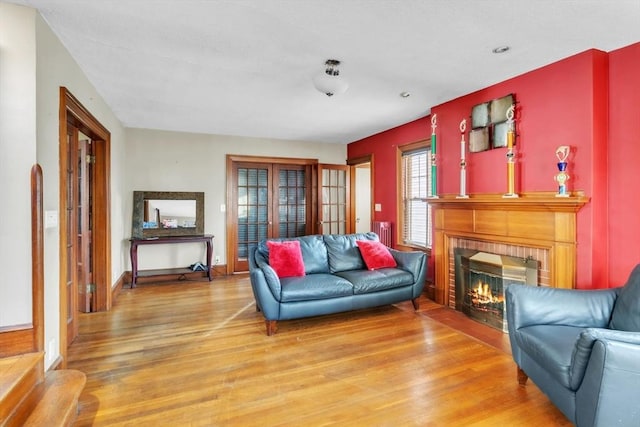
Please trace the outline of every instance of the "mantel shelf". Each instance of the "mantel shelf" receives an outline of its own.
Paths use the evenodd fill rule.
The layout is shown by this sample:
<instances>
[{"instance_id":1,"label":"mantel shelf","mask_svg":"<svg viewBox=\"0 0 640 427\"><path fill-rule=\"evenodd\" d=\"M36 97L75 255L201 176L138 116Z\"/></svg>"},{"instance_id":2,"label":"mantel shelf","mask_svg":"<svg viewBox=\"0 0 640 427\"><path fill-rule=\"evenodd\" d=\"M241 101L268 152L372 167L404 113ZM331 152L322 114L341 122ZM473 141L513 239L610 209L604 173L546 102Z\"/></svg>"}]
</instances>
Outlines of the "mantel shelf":
<instances>
[{"instance_id":1,"label":"mantel shelf","mask_svg":"<svg viewBox=\"0 0 640 427\"><path fill-rule=\"evenodd\" d=\"M501 194L490 194L486 193L475 195L471 195L467 198L459 198L455 195L446 195L435 198L428 199L428 203L436 208L451 209L473 209L490 210L513 211L540 211L563 212L576 212L591 200L582 193L575 194L569 197L556 197L554 193L548 192L543 193L537 192L533 193L522 194L518 197L505 197Z\"/></svg>"}]
</instances>

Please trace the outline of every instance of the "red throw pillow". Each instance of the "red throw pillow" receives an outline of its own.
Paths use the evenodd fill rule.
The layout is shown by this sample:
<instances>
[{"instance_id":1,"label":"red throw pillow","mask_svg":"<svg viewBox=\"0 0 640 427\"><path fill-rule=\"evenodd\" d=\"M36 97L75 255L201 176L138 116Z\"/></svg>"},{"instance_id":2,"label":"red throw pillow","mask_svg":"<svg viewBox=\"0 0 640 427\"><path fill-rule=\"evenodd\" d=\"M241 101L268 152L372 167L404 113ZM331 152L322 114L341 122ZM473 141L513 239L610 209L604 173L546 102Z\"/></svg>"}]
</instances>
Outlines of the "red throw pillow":
<instances>
[{"instance_id":1,"label":"red throw pillow","mask_svg":"<svg viewBox=\"0 0 640 427\"><path fill-rule=\"evenodd\" d=\"M299 241L295 240L278 242L272 241L267 241L267 245L269 249L269 264L280 278L289 277L305 276L305 270Z\"/></svg>"},{"instance_id":2,"label":"red throw pillow","mask_svg":"<svg viewBox=\"0 0 640 427\"><path fill-rule=\"evenodd\" d=\"M363 259L368 269L371 270L383 268L392 268L397 266L397 263L386 246L379 241L363 240L356 240L356 244L358 245Z\"/></svg>"}]
</instances>

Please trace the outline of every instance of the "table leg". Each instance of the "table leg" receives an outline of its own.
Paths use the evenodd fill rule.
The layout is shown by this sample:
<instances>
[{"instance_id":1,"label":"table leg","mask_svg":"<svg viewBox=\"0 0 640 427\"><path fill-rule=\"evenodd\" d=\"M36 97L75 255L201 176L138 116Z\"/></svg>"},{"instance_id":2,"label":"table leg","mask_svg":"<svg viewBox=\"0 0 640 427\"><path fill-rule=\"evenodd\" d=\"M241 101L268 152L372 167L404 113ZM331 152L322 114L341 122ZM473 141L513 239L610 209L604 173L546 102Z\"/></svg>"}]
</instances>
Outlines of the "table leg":
<instances>
[{"instance_id":1,"label":"table leg","mask_svg":"<svg viewBox=\"0 0 640 427\"><path fill-rule=\"evenodd\" d=\"M130 252L130 257L132 269L131 288L135 288L136 286L136 282L138 274L137 251L137 245L136 241L131 243Z\"/></svg>"},{"instance_id":2,"label":"table leg","mask_svg":"<svg viewBox=\"0 0 640 427\"><path fill-rule=\"evenodd\" d=\"M210 282L213 278L212 275L212 258L213 254L212 239L208 239L206 243L207 247L207 276Z\"/></svg>"}]
</instances>

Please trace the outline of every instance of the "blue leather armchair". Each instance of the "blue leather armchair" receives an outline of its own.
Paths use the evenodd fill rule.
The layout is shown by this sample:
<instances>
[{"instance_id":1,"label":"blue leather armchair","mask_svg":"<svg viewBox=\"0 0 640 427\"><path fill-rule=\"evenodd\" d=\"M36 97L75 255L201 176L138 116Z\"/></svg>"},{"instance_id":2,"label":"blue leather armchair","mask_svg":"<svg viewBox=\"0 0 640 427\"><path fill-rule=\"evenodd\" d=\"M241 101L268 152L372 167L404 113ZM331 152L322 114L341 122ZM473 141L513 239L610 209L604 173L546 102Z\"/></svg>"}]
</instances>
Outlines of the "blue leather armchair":
<instances>
[{"instance_id":1,"label":"blue leather armchair","mask_svg":"<svg viewBox=\"0 0 640 427\"><path fill-rule=\"evenodd\" d=\"M632 272L626 285L621 288L589 291L538 287L522 285L510 285L505 292L506 296L508 328L513 357L518 367L518 381L524 386L528 377L541 389L569 420L579 427L600 426L640 426L640 264Z\"/></svg>"}]
</instances>

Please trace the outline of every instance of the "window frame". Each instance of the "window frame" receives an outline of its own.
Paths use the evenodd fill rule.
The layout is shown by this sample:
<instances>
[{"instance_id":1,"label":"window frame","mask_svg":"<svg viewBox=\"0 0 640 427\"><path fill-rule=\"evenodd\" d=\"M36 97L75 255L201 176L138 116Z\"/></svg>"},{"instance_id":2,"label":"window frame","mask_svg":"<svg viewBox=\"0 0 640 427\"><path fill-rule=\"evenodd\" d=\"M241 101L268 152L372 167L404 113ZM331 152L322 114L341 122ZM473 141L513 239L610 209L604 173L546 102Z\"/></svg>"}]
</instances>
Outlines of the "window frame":
<instances>
[{"instance_id":1,"label":"window frame","mask_svg":"<svg viewBox=\"0 0 640 427\"><path fill-rule=\"evenodd\" d=\"M427 202L427 227L426 245L424 246L405 242L404 237L405 222L404 177L404 170L403 159L408 153L420 150L427 150L427 176L431 175L431 141L426 139L396 147L397 149L396 161L397 165L397 222L398 226L396 236L396 244L399 249L410 250L418 250L430 253L433 246L433 220L432 207L427 200L432 196L431 191L431 182L426 182L427 196L425 199Z\"/></svg>"}]
</instances>

